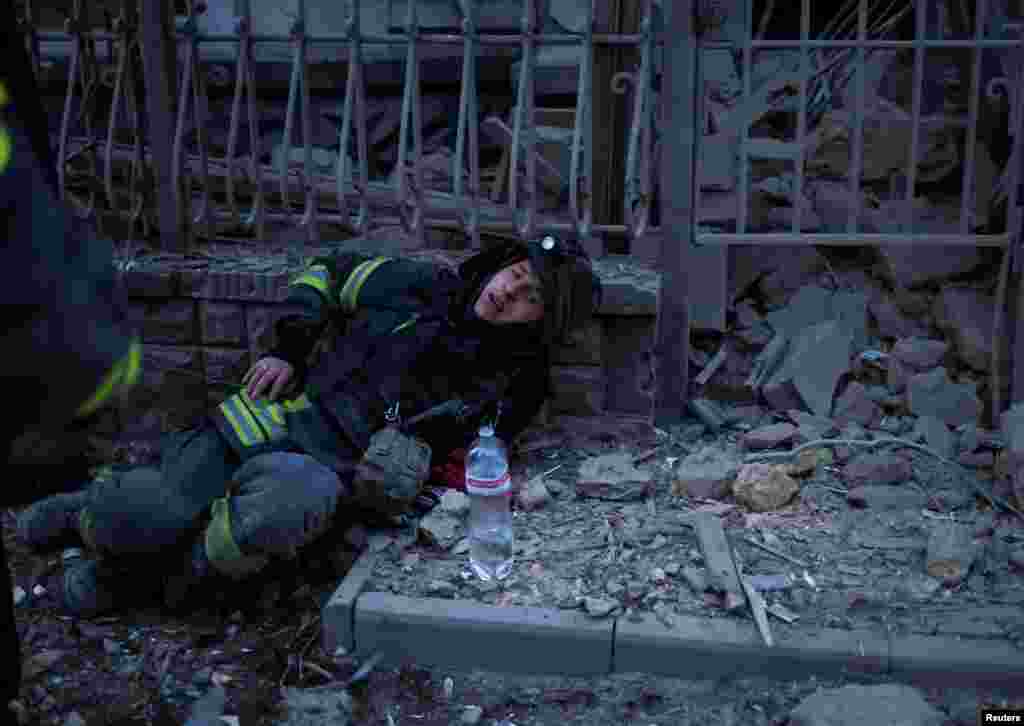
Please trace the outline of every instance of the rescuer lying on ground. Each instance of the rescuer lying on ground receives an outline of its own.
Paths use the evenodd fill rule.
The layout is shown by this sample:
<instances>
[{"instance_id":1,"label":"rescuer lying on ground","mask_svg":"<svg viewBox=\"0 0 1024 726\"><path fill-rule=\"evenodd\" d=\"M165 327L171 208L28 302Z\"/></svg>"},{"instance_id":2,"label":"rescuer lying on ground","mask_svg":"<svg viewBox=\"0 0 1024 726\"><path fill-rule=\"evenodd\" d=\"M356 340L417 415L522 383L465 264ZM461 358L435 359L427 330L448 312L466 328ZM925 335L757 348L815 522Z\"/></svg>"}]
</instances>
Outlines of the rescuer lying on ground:
<instances>
[{"instance_id":1,"label":"rescuer lying on ground","mask_svg":"<svg viewBox=\"0 0 1024 726\"><path fill-rule=\"evenodd\" d=\"M451 401L461 404L421 423L415 431L438 463L472 440L483 417L497 413L497 434L508 443L534 419L547 394L551 346L590 318L600 301L600 285L579 245L549 236L537 241L504 243L469 258L454 272L428 263L347 253L317 259L291 284L288 301L301 312L282 318L275 327L276 347L245 374L243 389L211 411L199 427L169 436L164 444L161 470L137 468L95 481L81 491L46 498L19 514L17 532L22 543L39 552L85 544L94 557L66 565L62 589L65 606L74 613L95 614L124 606L144 590L173 608L193 604L210 585L249 578L269 566L294 559L299 549L322 536L342 513L348 521L353 511L381 512L381 501L363 498L357 468L374 435L397 416L404 420Z\"/></svg>"}]
</instances>

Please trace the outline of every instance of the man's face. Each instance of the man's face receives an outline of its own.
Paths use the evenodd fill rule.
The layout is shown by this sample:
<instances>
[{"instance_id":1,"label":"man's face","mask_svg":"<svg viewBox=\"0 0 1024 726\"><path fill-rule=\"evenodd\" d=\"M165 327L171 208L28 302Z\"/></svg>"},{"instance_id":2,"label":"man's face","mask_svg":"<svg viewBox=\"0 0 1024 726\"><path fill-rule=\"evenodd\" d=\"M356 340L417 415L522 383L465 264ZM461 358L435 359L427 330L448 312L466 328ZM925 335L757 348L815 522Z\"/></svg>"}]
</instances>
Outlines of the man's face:
<instances>
[{"instance_id":1,"label":"man's face","mask_svg":"<svg viewBox=\"0 0 1024 726\"><path fill-rule=\"evenodd\" d=\"M475 313L482 319L495 324L533 322L543 317L544 309L541 284L527 259L507 266L494 275L484 288L474 306Z\"/></svg>"}]
</instances>

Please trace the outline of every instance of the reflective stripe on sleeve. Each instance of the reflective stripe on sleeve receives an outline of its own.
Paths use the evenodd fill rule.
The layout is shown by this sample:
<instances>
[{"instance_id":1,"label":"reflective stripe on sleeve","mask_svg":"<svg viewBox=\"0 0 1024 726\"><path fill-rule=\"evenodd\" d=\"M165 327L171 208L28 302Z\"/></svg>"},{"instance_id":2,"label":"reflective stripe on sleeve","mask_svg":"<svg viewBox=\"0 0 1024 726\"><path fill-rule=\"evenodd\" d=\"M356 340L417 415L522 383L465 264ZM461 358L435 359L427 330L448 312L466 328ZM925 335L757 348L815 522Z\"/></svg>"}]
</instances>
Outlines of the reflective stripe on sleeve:
<instances>
[{"instance_id":1,"label":"reflective stripe on sleeve","mask_svg":"<svg viewBox=\"0 0 1024 726\"><path fill-rule=\"evenodd\" d=\"M326 266L322 264L310 266L299 276L294 279L290 284L292 286L304 285L312 287L325 297L328 297L329 281L329 274Z\"/></svg>"},{"instance_id":2,"label":"reflective stripe on sleeve","mask_svg":"<svg viewBox=\"0 0 1024 726\"><path fill-rule=\"evenodd\" d=\"M240 442L246 447L258 445L283 439L288 433L285 414L298 412L309 408L312 404L305 393L295 398L278 403L263 399L255 401L249 398L244 390L227 399L218 407L236 434Z\"/></svg>"},{"instance_id":3,"label":"reflective stripe on sleeve","mask_svg":"<svg viewBox=\"0 0 1024 726\"><path fill-rule=\"evenodd\" d=\"M343 312L350 314L355 312L359 293L366 280L379 266L391 259L387 257L379 257L364 262L357 266L349 276L339 294L339 304Z\"/></svg>"},{"instance_id":4,"label":"reflective stripe on sleeve","mask_svg":"<svg viewBox=\"0 0 1024 726\"><path fill-rule=\"evenodd\" d=\"M137 340L132 340L128 351L108 372L99 386L88 400L77 409L75 416L80 417L87 416L94 412L110 399L116 393L120 393L134 385L137 381L141 370L141 343Z\"/></svg>"}]
</instances>

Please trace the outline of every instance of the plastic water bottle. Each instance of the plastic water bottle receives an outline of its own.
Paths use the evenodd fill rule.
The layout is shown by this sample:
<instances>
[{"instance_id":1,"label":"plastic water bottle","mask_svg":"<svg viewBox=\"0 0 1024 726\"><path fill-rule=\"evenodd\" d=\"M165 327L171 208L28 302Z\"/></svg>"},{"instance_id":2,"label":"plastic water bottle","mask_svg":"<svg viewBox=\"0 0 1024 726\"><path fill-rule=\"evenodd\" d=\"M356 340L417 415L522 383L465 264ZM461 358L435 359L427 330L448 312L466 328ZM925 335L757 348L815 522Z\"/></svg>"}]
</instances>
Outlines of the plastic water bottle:
<instances>
[{"instance_id":1,"label":"plastic water bottle","mask_svg":"<svg viewBox=\"0 0 1024 726\"><path fill-rule=\"evenodd\" d=\"M511 504L511 487L506 450L502 442L496 437L492 426L484 425L479 428L479 436L472 446L467 456L466 475L466 492L470 499L469 529L470 549L470 565L479 578L486 581L503 579L510 573L513 561L513 534Z\"/></svg>"}]
</instances>

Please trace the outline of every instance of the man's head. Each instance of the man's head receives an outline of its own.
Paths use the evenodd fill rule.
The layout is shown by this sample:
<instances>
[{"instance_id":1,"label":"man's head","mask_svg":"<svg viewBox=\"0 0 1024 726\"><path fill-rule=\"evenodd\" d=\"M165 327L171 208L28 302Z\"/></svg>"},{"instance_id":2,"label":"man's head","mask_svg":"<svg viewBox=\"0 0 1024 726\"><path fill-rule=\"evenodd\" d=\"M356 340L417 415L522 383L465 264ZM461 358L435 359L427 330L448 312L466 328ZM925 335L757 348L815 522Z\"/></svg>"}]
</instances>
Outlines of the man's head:
<instances>
[{"instance_id":1,"label":"man's head","mask_svg":"<svg viewBox=\"0 0 1024 726\"><path fill-rule=\"evenodd\" d=\"M549 234L538 241L504 243L477 254L460 265L460 275L477 291L472 300L473 310L480 319L496 324L522 323L536 329L543 341L550 344L566 338L570 331L581 326L596 312L601 300L601 284L593 271L589 259L577 243L571 240L559 240Z\"/></svg>"},{"instance_id":2,"label":"man's head","mask_svg":"<svg viewBox=\"0 0 1024 726\"><path fill-rule=\"evenodd\" d=\"M540 320L544 314L544 301L542 283L534 271L529 259L522 259L503 267L490 279L481 291L474 305L474 310L480 319L494 324L529 323Z\"/></svg>"}]
</instances>

